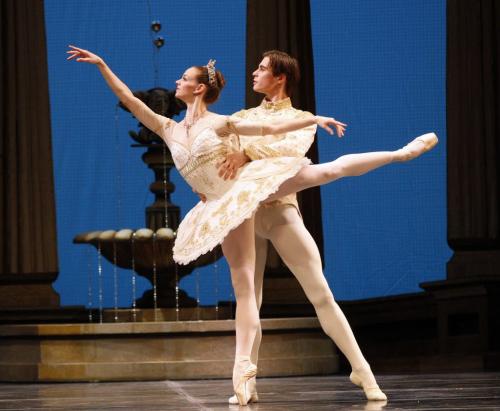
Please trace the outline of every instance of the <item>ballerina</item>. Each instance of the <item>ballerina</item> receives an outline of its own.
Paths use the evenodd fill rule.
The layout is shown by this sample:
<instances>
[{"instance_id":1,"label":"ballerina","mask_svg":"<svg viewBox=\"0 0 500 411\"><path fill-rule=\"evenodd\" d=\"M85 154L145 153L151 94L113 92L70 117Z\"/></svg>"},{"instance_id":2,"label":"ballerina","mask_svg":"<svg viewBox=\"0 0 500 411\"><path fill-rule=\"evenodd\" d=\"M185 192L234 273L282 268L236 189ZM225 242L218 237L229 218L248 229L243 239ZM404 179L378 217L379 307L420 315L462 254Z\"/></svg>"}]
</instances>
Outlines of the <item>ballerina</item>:
<instances>
[{"instance_id":1,"label":"ballerina","mask_svg":"<svg viewBox=\"0 0 500 411\"><path fill-rule=\"evenodd\" d=\"M306 158L286 157L268 158L254 161L239 169L235 179L225 180L218 176L218 165L238 142L238 135L257 135L280 134L317 124L333 135L333 126L339 136L343 136L346 125L330 117L317 116L307 113L301 118L272 123L257 123L234 117L221 115L208 111L208 106L216 101L225 83L222 73L216 69L212 60L205 66L194 66L187 69L176 83L176 96L187 104L186 118L179 123L155 113L133 95L129 88L112 72L103 59L87 50L70 45L68 59L96 65L108 85L119 99L141 123L161 137L170 149L174 163L185 180L194 190L206 195L206 202L199 202L186 216L178 227L174 250L174 260L180 264L187 264L220 244L229 266L237 304L235 317L236 339L235 363L233 370L233 389L240 405L246 405L251 397L246 383L256 375L257 368L249 359L259 323L258 311L254 291L254 276L255 252L253 215L261 202L268 201L317 185L325 184L343 177L359 175L395 161L404 161L414 158L431 149L437 142L436 134L430 133L419 137L400 150L346 155L328 163L313 165Z\"/></svg>"}]
</instances>

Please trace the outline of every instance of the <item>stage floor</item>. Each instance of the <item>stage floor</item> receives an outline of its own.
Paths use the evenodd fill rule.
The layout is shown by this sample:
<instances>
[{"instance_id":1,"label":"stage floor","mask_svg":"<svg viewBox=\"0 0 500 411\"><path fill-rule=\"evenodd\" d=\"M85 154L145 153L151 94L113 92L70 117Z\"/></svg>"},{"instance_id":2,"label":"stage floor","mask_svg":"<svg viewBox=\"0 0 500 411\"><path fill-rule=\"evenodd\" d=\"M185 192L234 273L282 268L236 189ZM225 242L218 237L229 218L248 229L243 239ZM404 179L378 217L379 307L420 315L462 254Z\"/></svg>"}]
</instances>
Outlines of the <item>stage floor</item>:
<instances>
[{"instance_id":1,"label":"stage floor","mask_svg":"<svg viewBox=\"0 0 500 411\"><path fill-rule=\"evenodd\" d=\"M345 376L272 378L259 379L260 402L247 407L229 406L226 402L231 386L230 380L214 380L102 383L34 384L0 384L0 410L163 410L179 411L194 410L284 411L361 410L500 410L500 373L381 375L378 381L390 398L388 404L365 401L361 391L352 385Z\"/></svg>"}]
</instances>

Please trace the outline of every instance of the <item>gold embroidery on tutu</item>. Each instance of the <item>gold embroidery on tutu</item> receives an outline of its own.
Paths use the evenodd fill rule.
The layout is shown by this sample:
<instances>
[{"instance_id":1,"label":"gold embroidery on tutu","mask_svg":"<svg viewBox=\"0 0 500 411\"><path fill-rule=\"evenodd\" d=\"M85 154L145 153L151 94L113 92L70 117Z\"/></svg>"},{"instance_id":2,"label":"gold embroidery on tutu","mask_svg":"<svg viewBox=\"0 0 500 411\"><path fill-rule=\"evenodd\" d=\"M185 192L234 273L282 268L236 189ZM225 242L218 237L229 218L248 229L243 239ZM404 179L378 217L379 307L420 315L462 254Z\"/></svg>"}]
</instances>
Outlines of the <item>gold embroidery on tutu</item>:
<instances>
[{"instance_id":1,"label":"gold embroidery on tutu","mask_svg":"<svg viewBox=\"0 0 500 411\"><path fill-rule=\"evenodd\" d=\"M232 198L228 198L217 210L212 213L212 217L215 217L220 214L226 214L227 212L227 208L230 204L232 202Z\"/></svg>"},{"instance_id":2,"label":"gold embroidery on tutu","mask_svg":"<svg viewBox=\"0 0 500 411\"><path fill-rule=\"evenodd\" d=\"M250 192L248 191L241 191L243 192L239 193L237 200L239 205L241 206L243 204L248 202L249 200Z\"/></svg>"},{"instance_id":3,"label":"gold embroidery on tutu","mask_svg":"<svg viewBox=\"0 0 500 411\"><path fill-rule=\"evenodd\" d=\"M244 149L244 153L252 160L256 160L266 158L275 157L279 157L283 155L277 151L262 144L259 145L255 144L248 144Z\"/></svg>"},{"instance_id":4,"label":"gold embroidery on tutu","mask_svg":"<svg viewBox=\"0 0 500 411\"><path fill-rule=\"evenodd\" d=\"M192 172L201 166L220 157L221 158L226 155L227 151L225 148L206 153L198 157L194 157L189 160L183 167L179 169L180 174L185 178Z\"/></svg>"},{"instance_id":5,"label":"gold embroidery on tutu","mask_svg":"<svg viewBox=\"0 0 500 411\"><path fill-rule=\"evenodd\" d=\"M210 231L210 224L207 222L205 222L202 226L200 230L200 235L202 236L206 236Z\"/></svg>"}]
</instances>

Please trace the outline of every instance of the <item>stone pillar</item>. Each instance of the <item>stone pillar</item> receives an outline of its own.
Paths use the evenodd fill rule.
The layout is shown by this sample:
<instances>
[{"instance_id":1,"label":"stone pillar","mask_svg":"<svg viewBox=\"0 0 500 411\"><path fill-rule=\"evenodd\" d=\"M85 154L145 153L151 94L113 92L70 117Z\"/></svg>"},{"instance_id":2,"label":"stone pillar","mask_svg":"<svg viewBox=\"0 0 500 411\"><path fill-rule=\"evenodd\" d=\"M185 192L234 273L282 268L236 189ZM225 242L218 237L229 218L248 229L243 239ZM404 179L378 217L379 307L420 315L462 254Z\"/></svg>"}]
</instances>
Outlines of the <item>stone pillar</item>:
<instances>
[{"instance_id":1,"label":"stone pillar","mask_svg":"<svg viewBox=\"0 0 500 411\"><path fill-rule=\"evenodd\" d=\"M43 2L26 0L6 0L0 2L0 13L2 24L2 34L0 38L0 53L2 60L0 71L1 91L0 98L0 197L0 308L4 310L10 308L53 308L59 306L59 296L52 288L52 283L57 278L58 272L54 187L53 178L47 61Z\"/></svg>"},{"instance_id":2,"label":"stone pillar","mask_svg":"<svg viewBox=\"0 0 500 411\"><path fill-rule=\"evenodd\" d=\"M498 50L500 35L497 25L500 20L500 5L494 0L464 1L450 0L447 5L447 135L448 242L454 253L447 265L447 280L422 284L423 288L433 294L438 304L438 324L439 346L441 353L485 352L500 348L500 310L498 302L500 295L500 105L498 98L500 91L500 60Z\"/></svg>"}]
</instances>

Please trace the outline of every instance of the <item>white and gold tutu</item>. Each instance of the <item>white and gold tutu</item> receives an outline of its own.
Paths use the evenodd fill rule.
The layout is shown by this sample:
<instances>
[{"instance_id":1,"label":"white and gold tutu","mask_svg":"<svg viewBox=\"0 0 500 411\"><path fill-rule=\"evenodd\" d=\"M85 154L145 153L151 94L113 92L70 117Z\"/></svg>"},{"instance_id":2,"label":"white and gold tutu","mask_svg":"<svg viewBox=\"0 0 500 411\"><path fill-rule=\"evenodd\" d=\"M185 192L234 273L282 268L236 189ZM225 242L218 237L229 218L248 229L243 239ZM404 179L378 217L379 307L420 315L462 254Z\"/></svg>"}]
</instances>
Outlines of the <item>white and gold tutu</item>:
<instances>
[{"instance_id":1,"label":"white and gold tutu","mask_svg":"<svg viewBox=\"0 0 500 411\"><path fill-rule=\"evenodd\" d=\"M253 215L261 202L277 191L282 183L296 174L305 165L311 163L307 158L287 157L278 157L252 161L240 169L234 180L224 180L218 176L218 163L225 158L228 150L227 140L219 138L213 128L207 127L196 136L190 147L174 140L169 144L173 159L179 171L193 190L206 196L207 202L200 202L187 214L178 227L173 253L174 260L180 264L187 264L213 249L222 242L227 234Z\"/></svg>"}]
</instances>

